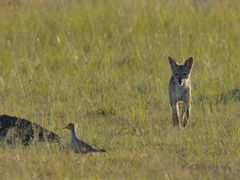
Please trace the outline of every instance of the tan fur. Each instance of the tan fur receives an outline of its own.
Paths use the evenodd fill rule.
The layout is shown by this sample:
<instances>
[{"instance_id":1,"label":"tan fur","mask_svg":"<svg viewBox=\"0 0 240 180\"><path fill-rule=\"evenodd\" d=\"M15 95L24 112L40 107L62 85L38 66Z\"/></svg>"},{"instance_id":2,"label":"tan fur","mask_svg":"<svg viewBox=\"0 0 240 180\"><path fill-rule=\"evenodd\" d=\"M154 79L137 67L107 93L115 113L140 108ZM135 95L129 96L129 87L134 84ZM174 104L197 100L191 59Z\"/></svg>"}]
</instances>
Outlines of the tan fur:
<instances>
[{"instance_id":1,"label":"tan fur","mask_svg":"<svg viewBox=\"0 0 240 180\"><path fill-rule=\"evenodd\" d=\"M188 58L183 65L178 65L174 59L170 57L169 56L169 61L172 71L172 76L169 83L169 95L170 103L172 110L173 126L177 126L181 129L183 127L185 128L188 124L191 108L191 84L190 75L193 61L192 57Z\"/></svg>"}]
</instances>

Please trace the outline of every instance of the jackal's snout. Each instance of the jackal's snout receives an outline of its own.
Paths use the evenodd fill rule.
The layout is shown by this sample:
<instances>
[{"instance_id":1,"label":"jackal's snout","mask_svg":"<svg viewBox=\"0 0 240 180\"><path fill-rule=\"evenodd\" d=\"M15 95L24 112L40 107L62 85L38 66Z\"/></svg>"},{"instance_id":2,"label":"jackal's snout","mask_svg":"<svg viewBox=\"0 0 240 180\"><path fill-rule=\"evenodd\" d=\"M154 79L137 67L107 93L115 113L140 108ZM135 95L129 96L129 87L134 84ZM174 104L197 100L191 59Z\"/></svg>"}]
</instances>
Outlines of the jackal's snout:
<instances>
[{"instance_id":1,"label":"jackal's snout","mask_svg":"<svg viewBox=\"0 0 240 180\"><path fill-rule=\"evenodd\" d=\"M183 84L183 79L181 78L178 79L178 83L181 87Z\"/></svg>"}]
</instances>

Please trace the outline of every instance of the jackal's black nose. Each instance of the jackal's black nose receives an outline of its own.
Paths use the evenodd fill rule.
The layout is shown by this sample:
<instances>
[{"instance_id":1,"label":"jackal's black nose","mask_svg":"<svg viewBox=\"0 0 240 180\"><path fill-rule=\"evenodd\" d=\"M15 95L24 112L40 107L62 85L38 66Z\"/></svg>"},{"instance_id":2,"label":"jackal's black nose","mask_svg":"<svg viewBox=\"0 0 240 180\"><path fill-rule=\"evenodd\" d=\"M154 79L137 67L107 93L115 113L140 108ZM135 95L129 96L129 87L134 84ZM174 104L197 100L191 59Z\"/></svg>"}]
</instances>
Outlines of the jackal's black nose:
<instances>
[{"instance_id":1,"label":"jackal's black nose","mask_svg":"<svg viewBox=\"0 0 240 180\"><path fill-rule=\"evenodd\" d=\"M182 81L182 79L178 79L179 84L182 84L183 79Z\"/></svg>"}]
</instances>

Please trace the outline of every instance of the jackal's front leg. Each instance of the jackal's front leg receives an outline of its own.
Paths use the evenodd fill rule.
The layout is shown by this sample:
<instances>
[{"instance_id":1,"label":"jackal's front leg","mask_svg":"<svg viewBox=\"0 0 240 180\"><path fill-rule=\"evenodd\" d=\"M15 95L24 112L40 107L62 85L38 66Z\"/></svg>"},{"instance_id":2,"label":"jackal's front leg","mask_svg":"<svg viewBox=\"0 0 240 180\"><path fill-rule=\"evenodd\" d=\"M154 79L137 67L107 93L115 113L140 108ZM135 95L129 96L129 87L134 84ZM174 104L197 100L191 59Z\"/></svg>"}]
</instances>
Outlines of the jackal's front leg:
<instances>
[{"instance_id":1,"label":"jackal's front leg","mask_svg":"<svg viewBox=\"0 0 240 180\"><path fill-rule=\"evenodd\" d=\"M184 110L183 123L183 127L186 127L188 125L189 121L191 108L191 104L189 103L185 103L184 106Z\"/></svg>"},{"instance_id":2,"label":"jackal's front leg","mask_svg":"<svg viewBox=\"0 0 240 180\"><path fill-rule=\"evenodd\" d=\"M177 104L173 104L172 106L171 104L172 109L172 113L173 125L175 126L179 126L180 122L179 121L179 115L177 107Z\"/></svg>"}]
</instances>

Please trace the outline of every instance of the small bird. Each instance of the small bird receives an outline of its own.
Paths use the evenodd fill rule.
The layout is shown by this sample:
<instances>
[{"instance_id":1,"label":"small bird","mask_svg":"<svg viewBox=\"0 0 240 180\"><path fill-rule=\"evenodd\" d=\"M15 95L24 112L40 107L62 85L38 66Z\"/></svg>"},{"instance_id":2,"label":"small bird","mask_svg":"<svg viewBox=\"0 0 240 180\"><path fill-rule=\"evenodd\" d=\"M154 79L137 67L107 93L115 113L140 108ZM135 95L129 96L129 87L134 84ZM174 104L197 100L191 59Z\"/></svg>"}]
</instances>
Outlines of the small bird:
<instances>
[{"instance_id":1,"label":"small bird","mask_svg":"<svg viewBox=\"0 0 240 180\"><path fill-rule=\"evenodd\" d=\"M99 149L86 143L86 142L79 140L76 135L74 125L73 123L69 123L64 129L69 129L71 132L70 146L72 150L76 153L80 153L85 154L83 153L98 152L105 152L107 151L103 149Z\"/></svg>"}]
</instances>

